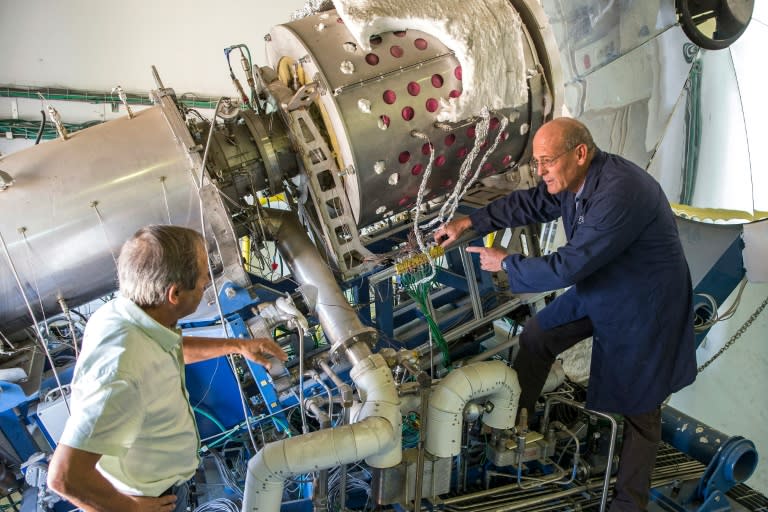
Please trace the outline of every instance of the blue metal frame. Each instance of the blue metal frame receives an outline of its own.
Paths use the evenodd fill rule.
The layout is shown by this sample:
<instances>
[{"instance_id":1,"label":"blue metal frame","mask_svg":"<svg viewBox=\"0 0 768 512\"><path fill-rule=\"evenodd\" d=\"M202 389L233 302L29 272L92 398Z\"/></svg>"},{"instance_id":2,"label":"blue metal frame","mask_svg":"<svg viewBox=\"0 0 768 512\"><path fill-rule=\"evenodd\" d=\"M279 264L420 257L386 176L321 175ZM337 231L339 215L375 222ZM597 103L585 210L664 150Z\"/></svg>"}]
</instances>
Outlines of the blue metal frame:
<instances>
[{"instance_id":1,"label":"blue metal frame","mask_svg":"<svg viewBox=\"0 0 768 512\"><path fill-rule=\"evenodd\" d=\"M445 253L446 267L438 271L434 280L446 287L433 295L432 300L436 309L448 305L455 305L457 311L453 313L442 313L439 325L445 331L456 326L466 314L459 310L460 303L468 301L470 288L460 253L461 247L453 247ZM384 279L372 285L374 294L375 319L371 320L371 309L367 307L361 316L366 323L373 326L386 338L393 340L396 327L404 325L423 316L416 305L411 302L404 306L394 305L396 292L391 279ZM472 258L474 274L471 278L476 280L480 297L485 297L496 289L491 274L480 270L479 255L473 253ZM413 334L407 339L399 340L406 348L413 348L427 341L428 337L426 324L420 329L415 329ZM361 304L367 302L370 279L369 275L351 285L354 295ZM483 246L482 237L479 237L469 243L474 246Z\"/></svg>"},{"instance_id":2,"label":"blue metal frame","mask_svg":"<svg viewBox=\"0 0 768 512\"><path fill-rule=\"evenodd\" d=\"M744 246L741 237L737 237L724 252L695 288L694 293L706 293L714 297L718 304L722 304L730 295L745 275L742 252ZM697 348L705 338L709 329L696 334L696 343ZM694 303L694 307L701 307L701 304Z\"/></svg>"}]
</instances>

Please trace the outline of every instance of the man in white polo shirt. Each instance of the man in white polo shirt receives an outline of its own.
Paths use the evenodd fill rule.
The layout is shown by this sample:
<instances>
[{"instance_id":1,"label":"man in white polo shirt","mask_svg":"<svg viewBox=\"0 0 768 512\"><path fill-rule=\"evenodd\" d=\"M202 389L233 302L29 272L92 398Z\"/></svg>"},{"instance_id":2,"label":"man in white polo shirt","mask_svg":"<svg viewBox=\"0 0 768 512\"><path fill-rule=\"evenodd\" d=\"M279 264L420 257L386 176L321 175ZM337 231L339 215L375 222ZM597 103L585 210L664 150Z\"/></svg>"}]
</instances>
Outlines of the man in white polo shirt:
<instances>
[{"instance_id":1,"label":"man in white polo shirt","mask_svg":"<svg viewBox=\"0 0 768 512\"><path fill-rule=\"evenodd\" d=\"M183 227L154 225L140 229L123 247L118 262L120 296L97 310L86 326L82 351L76 365L72 386L71 414L49 466L48 486L85 511L184 511L187 505L185 482L193 476L199 464L199 437L184 380L184 365L236 352L268 367L267 355L286 360L286 354L270 339L222 339L183 337L176 329L177 321L195 311L209 281L206 251L202 237L195 231Z\"/></svg>"}]
</instances>

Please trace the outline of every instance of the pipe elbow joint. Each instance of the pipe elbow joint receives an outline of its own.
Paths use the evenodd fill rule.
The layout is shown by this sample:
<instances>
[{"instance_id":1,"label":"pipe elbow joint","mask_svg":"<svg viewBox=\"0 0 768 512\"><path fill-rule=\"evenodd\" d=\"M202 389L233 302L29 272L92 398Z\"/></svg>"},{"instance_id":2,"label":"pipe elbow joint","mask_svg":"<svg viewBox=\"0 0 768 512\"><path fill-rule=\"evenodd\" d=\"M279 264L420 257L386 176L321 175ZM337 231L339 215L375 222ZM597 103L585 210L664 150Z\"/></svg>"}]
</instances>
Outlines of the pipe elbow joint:
<instances>
[{"instance_id":1,"label":"pipe elbow joint","mask_svg":"<svg viewBox=\"0 0 768 512\"><path fill-rule=\"evenodd\" d=\"M435 455L441 457L453 456L459 453L464 408L469 401L486 396L494 405L493 410L483 415L483 423L490 427L500 429L511 428L514 424L520 392L520 388L515 371L500 361L486 361L471 364L455 370L439 383L431 395L428 413L426 443L426 450Z\"/></svg>"}]
</instances>

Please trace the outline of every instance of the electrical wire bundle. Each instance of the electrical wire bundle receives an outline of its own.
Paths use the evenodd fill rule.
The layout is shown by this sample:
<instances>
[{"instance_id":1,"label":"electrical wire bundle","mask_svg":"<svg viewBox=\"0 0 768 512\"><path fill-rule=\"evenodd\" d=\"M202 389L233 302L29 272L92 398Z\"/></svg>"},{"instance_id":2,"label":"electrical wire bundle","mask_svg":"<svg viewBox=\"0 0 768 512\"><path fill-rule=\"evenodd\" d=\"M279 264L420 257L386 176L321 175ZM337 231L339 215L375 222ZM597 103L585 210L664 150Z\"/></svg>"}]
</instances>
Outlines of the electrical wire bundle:
<instances>
[{"instance_id":1,"label":"electrical wire bundle","mask_svg":"<svg viewBox=\"0 0 768 512\"><path fill-rule=\"evenodd\" d=\"M373 510L369 505L371 498L371 487L370 485L371 475L370 471L358 463L347 468L346 483L345 489L342 489L342 468L338 467L331 469L329 473L328 486L328 510L340 510L340 502L342 491L346 496L358 493L364 493L367 497L367 501L361 510ZM352 472L353 469L361 470Z\"/></svg>"},{"instance_id":2,"label":"electrical wire bundle","mask_svg":"<svg viewBox=\"0 0 768 512\"><path fill-rule=\"evenodd\" d=\"M721 313L718 312L719 308L716 300L712 295L705 293L700 293L694 294L705 299L708 303L702 307L706 308L709 315L708 319L703 319L700 314L697 314L695 319L694 328L697 333L706 331L719 322L727 320L733 317L739 305L743 291L747 283L747 279L745 276L741 281L735 297L732 304Z\"/></svg>"},{"instance_id":3,"label":"electrical wire bundle","mask_svg":"<svg viewBox=\"0 0 768 512\"><path fill-rule=\"evenodd\" d=\"M449 353L447 344L436 321L430 298L430 291L436 275L433 266L434 258L444 255L444 249L439 246L431 246L427 253L419 253L395 262L395 269L400 278L400 285L416 303L429 326L430 337L437 345L443 355L445 364L449 363Z\"/></svg>"},{"instance_id":4,"label":"electrical wire bundle","mask_svg":"<svg viewBox=\"0 0 768 512\"><path fill-rule=\"evenodd\" d=\"M425 134L416 132L411 134L427 141L430 152L430 158L427 168L424 173L417 197L414 220L414 231L420 248L424 250L421 238L420 231L430 229L449 222L453 219L461 199L474 184L480 176L480 172L489 156L493 154L501 141L505 130L509 122L507 116L501 116L501 121L498 133L491 146L482 155L478 164L473 168L474 161L484 147L487 142L486 138L490 127L490 112L488 108L483 108L479 115L479 120L476 124L476 133L474 145L460 166L459 174L453 189L442 205L438 215L425 225L419 225L419 215L427 182L431 173L435 150L433 146Z\"/></svg>"},{"instance_id":5,"label":"electrical wire bundle","mask_svg":"<svg viewBox=\"0 0 768 512\"><path fill-rule=\"evenodd\" d=\"M235 472L235 470L229 468L226 461L221 453L217 450L210 450L209 454L214 461L219 474L226 487L232 491L239 499L243 499L243 489L238 481L239 477Z\"/></svg>"},{"instance_id":6,"label":"electrical wire bundle","mask_svg":"<svg viewBox=\"0 0 768 512\"><path fill-rule=\"evenodd\" d=\"M225 498L219 498L201 505L194 509L194 512L240 512L240 507L234 502Z\"/></svg>"}]
</instances>

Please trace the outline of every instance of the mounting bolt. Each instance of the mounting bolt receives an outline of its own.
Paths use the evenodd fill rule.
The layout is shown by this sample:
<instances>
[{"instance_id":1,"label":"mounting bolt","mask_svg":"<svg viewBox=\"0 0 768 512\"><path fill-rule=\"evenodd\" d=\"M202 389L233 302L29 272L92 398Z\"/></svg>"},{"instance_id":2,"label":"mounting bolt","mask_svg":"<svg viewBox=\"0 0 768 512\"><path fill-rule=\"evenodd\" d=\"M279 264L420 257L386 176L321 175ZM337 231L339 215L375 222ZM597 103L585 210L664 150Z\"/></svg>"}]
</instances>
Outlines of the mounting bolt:
<instances>
[{"instance_id":1,"label":"mounting bolt","mask_svg":"<svg viewBox=\"0 0 768 512\"><path fill-rule=\"evenodd\" d=\"M236 297L237 293L235 289L230 287L225 289L225 293L226 297L230 299L234 299Z\"/></svg>"}]
</instances>

